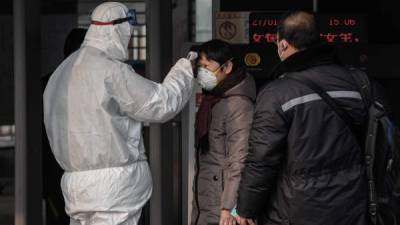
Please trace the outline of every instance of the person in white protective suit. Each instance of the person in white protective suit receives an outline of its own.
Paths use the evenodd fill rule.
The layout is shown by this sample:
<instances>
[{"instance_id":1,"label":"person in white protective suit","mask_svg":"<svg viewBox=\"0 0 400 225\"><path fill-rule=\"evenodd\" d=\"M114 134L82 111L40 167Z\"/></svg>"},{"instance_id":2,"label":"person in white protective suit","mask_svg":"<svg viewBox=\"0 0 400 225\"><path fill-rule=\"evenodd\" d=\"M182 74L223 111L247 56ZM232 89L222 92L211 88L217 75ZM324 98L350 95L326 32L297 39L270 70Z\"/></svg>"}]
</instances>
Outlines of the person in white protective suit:
<instances>
[{"instance_id":1,"label":"person in white protective suit","mask_svg":"<svg viewBox=\"0 0 400 225\"><path fill-rule=\"evenodd\" d=\"M128 43L130 39L135 18L134 12L121 3L108 2L100 5L94 10L91 17L92 21L84 41L80 49L72 54L59 66L51 77L44 93L44 117L45 125L51 147L57 161L65 171L61 183L66 205L66 211L71 219L71 224L94 225L136 225L140 216L141 210L152 194L152 181L141 134L143 122L164 122L172 118L182 109L192 93L194 82L191 60L184 58L180 59L172 68L162 83L156 83L146 79L135 73L131 66L122 62L128 59Z\"/></svg>"}]
</instances>

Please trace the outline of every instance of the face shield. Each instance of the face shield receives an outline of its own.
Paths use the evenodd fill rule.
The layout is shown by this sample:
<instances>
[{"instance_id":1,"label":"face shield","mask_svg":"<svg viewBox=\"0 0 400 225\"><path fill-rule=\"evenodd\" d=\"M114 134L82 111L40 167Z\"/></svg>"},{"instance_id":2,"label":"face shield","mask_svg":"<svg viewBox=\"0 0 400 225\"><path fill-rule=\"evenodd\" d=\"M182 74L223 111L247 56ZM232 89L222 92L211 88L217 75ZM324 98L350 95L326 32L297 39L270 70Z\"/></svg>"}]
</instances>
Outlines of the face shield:
<instances>
[{"instance_id":1,"label":"face shield","mask_svg":"<svg viewBox=\"0 0 400 225\"><path fill-rule=\"evenodd\" d=\"M133 26L137 25L137 20L136 13L135 9L129 9L125 18L122 18L106 22L92 20L91 23L91 24L96 25L101 25L99 26L106 25L115 25L120 24L124 22L128 22L131 26Z\"/></svg>"}]
</instances>

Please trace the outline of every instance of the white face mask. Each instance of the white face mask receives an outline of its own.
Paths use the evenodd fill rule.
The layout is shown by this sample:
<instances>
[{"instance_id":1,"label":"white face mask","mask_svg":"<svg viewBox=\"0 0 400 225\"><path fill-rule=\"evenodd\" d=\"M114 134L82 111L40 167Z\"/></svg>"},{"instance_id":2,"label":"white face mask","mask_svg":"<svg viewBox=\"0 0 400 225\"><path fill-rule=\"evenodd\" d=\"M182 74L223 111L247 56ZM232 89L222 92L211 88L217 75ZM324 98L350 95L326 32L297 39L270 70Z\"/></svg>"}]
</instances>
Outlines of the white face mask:
<instances>
[{"instance_id":1,"label":"white face mask","mask_svg":"<svg viewBox=\"0 0 400 225\"><path fill-rule=\"evenodd\" d=\"M228 60L220 66L213 72L203 67L201 67L198 69L197 78L198 81L200 86L204 89L208 91L209 91L216 87L218 83L218 82L217 78L215 74L228 62L232 60L234 58L231 58Z\"/></svg>"},{"instance_id":2,"label":"white face mask","mask_svg":"<svg viewBox=\"0 0 400 225\"><path fill-rule=\"evenodd\" d=\"M209 91L216 87L218 83L217 79L213 72L212 72L208 70L203 67L200 67L198 70L197 79L199 83L200 86L204 89Z\"/></svg>"},{"instance_id":3,"label":"white face mask","mask_svg":"<svg viewBox=\"0 0 400 225\"><path fill-rule=\"evenodd\" d=\"M278 52L278 56L281 62L282 61L283 61L282 55L279 50L278 48L277 54Z\"/></svg>"},{"instance_id":4,"label":"white face mask","mask_svg":"<svg viewBox=\"0 0 400 225\"><path fill-rule=\"evenodd\" d=\"M283 61L283 55L282 57L283 52L283 50L282 52L279 48L280 45L278 41L277 46L277 53L281 61Z\"/></svg>"}]
</instances>

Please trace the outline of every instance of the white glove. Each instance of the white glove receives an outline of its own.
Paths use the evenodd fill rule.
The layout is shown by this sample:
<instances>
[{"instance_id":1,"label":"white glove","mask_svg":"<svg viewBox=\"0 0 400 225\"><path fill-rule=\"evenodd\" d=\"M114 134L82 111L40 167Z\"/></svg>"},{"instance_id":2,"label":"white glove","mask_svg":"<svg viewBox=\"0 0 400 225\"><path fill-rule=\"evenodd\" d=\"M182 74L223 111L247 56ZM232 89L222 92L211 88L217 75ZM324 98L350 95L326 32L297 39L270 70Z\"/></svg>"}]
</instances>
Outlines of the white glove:
<instances>
[{"instance_id":1,"label":"white glove","mask_svg":"<svg viewBox=\"0 0 400 225\"><path fill-rule=\"evenodd\" d=\"M198 55L198 53L193 51L190 51L187 56L186 58L190 61L192 61L192 62L197 59Z\"/></svg>"}]
</instances>

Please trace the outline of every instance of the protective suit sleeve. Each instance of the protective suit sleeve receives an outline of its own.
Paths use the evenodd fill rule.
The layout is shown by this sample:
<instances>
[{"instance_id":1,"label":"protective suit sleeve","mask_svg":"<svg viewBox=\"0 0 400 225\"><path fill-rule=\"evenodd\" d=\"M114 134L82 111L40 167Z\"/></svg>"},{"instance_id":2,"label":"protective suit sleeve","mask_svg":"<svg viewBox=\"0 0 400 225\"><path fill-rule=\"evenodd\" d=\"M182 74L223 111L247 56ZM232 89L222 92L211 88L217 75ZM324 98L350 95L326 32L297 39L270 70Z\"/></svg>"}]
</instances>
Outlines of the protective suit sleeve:
<instances>
[{"instance_id":1,"label":"protective suit sleeve","mask_svg":"<svg viewBox=\"0 0 400 225\"><path fill-rule=\"evenodd\" d=\"M119 114L126 115L138 121L145 122L164 122L174 117L184 106L192 94L194 82L193 73L191 62L187 59L182 58L172 67L162 83L157 83L147 79L135 73L133 69L127 65L123 70L121 74L116 73L105 80L106 96L102 104L107 110L117 109Z\"/></svg>"}]
</instances>

